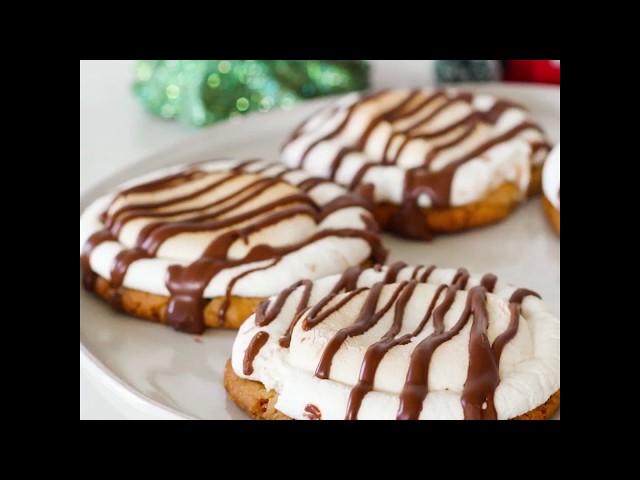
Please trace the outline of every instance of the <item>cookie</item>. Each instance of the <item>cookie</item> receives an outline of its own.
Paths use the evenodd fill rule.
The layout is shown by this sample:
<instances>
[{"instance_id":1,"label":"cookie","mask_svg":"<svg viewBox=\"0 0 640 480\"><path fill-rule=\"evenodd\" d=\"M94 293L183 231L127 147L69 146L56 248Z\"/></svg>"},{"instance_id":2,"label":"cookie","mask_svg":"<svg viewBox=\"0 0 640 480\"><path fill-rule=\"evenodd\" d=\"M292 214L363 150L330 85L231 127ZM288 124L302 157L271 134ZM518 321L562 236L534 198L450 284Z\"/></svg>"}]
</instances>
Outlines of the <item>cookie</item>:
<instances>
[{"instance_id":1,"label":"cookie","mask_svg":"<svg viewBox=\"0 0 640 480\"><path fill-rule=\"evenodd\" d=\"M293 420L276 409L277 394L275 390L267 390L262 383L241 378L234 372L230 361L225 365L224 384L230 398L245 412L252 418L258 420ZM560 402L560 391L558 390L543 404L524 414L517 416L513 420L545 420L551 418L559 408ZM305 410L306 419L313 420L321 420L321 413L310 404Z\"/></svg>"},{"instance_id":2,"label":"cookie","mask_svg":"<svg viewBox=\"0 0 640 480\"><path fill-rule=\"evenodd\" d=\"M324 108L297 128L282 148L282 158L285 163L337 182L371 201L376 219L384 230L414 239L429 239L434 232L454 232L495 222L504 218L529 195L540 192L540 175L543 162L550 148L542 129L523 106L485 94L475 94L445 89L441 90L390 90L369 94L351 94Z\"/></svg>"},{"instance_id":3,"label":"cookie","mask_svg":"<svg viewBox=\"0 0 640 480\"><path fill-rule=\"evenodd\" d=\"M230 367L225 374L225 385L231 398L242 408L256 418L331 419L528 419L549 418L559 407L560 373L560 321L548 311L536 292L504 283L494 275L472 276L464 269L442 269L434 267L411 266L398 262L390 266L369 268L353 267L341 274L313 281L300 281L259 305L255 314L243 323L234 342Z\"/></svg>"},{"instance_id":4,"label":"cookie","mask_svg":"<svg viewBox=\"0 0 640 480\"><path fill-rule=\"evenodd\" d=\"M549 155L545 163L542 178L544 195L542 199L544 211L552 226L558 235L560 235L560 144L558 144Z\"/></svg>"},{"instance_id":5,"label":"cookie","mask_svg":"<svg viewBox=\"0 0 640 480\"><path fill-rule=\"evenodd\" d=\"M169 320L167 314L167 306L169 302L169 297L121 287L116 290L108 281L101 277L97 277L95 283L95 293L105 300L113 304L115 297L119 309L126 313L139 318L166 324ZM265 298L259 297L241 297L233 295L229 297L217 297L206 301L202 315L204 326L211 328L225 328L236 329L254 312L256 308ZM219 313L224 304L224 314Z\"/></svg>"},{"instance_id":6,"label":"cookie","mask_svg":"<svg viewBox=\"0 0 640 480\"><path fill-rule=\"evenodd\" d=\"M279 164L260 161L217 160L169 168L129 182L114 192L97 199L81 214L80 227L81 266L84 287L99 294L116 308L137 316L166 323L178 330L190 333L202 333L206 327L236 327L251 314L259 302L285 288L293 281L304 278L319 278L358 265L384 261L386 254L377 232L378 228L364 201L336 184Z\"/></svg>"}]
</instances>

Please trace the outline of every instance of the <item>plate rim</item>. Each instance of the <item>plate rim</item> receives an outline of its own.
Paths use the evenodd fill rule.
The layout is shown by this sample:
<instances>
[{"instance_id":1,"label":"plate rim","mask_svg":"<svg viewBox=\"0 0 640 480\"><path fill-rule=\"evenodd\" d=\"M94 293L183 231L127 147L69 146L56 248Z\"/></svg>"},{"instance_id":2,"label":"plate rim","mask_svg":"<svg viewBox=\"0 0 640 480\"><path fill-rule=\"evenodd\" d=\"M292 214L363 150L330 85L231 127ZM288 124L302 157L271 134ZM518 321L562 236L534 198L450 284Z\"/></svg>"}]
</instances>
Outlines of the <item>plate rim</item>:
<instances>
[{"instance_id":1,"label":"plate rim","mask_svg":"<svg viewBox=\"0 0 640 480\"><path fill-rule=\"evenodd\" d=\"M103 363L82 340L82 327L80 342L80 369L91 382L114 394L109 400L113 403L117 403L117 410L127 416L128 411L123 411L122 406L153 419L180 420L196 420L197 418L156 401L125 381ZM80 194L80 214L92 200L106 192L110 185L122 181L120 177L139 168L143 164L151 161L157 157L168 155L186 148L190 143L195 143L217 131L236 128L247 119L265 115L261 112L252 112L232 121L225 121L206 127L199 131L195 130L192 135L150 153L117 170L93 184ZM507 90L523 90L553 92L560 92L560 85L522 83L518 82L484 82L480 83L458 83L443 85L424 85L424 88L432 88L445 87L477 90L499 88ZM332 95L301 102L286 110L280 109L269 112L273 115L287 115L293 110L300 107L309 108L313 104L322 104L342 95Z\"/></svg>"},{"instance_id":2,"label":"plate rim","mask_svg":"<svg viewBox=\"0 0 640 480\"><path fill-rule=\"evenodd\" d=\"M195 418L156 401L139 391L134 387L130 385L113 372L84 345L81 339L80 344L80 365L81 369L91 381L98 384L107 390L119 394L116 398L119 402L138 412L143 412L154 419L179 420L191 420Z\"/></svg>"}]
</instances>

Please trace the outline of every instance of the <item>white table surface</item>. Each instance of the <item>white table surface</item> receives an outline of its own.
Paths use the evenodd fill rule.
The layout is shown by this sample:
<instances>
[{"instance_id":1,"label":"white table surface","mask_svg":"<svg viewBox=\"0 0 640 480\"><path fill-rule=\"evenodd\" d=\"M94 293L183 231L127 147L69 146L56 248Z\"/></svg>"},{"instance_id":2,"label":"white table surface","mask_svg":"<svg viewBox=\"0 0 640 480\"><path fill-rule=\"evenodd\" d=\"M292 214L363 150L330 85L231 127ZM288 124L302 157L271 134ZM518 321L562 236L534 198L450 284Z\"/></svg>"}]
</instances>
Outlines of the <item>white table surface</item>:
<instances>
[{"instance_id":1,"label":"white table surface","mask_svg":"<svg viewBox=\"0 0 640 480\"><path fill-rule=\"evenodd\" d=\"M192 135L196 130L174 122L163 121L144 112L133 95L131 88L133 78L134 61L80 61L80 194L105 177L150 154ZM392 61L376 60L372 62L371 82L374 88L427 85L433 83L433 71L429 61L397 60ZM83 374L81 367L80 376L80 419L124 419L124 415L115 408Z\"/></svg>"}]
</instances>

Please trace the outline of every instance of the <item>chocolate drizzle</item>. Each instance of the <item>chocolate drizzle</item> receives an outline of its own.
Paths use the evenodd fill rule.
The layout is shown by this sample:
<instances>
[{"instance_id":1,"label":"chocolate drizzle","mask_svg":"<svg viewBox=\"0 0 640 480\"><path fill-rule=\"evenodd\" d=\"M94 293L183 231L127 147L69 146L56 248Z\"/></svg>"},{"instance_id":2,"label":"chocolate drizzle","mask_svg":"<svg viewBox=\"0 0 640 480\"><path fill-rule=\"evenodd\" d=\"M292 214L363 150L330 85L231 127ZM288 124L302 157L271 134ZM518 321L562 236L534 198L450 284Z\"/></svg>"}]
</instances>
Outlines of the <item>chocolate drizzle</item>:
<instances>
[{"instance_id":1,"label":"chocolate drizzle","mask_svg":"<svg viewBox=\"0 0 640 480\"><path fill-rule=\"evenodd\" d=\"M395 338L401 329L406 305L410 299L417 285L416 280L411 280L399 297L395 306L393 323L382 339L368 348L365 354L360 371L359 380L350 393L345 420L356 420L360 406L365 395L373 389L373 384L378 366L384 356L393 346L407 344L412 336L408 335L399 338Z\"/></svg>"},{"instance_id":2,"label":"chocolate drizzle","mask_svg":"<svg viewBox=\"0 0 640 480\"><path fill-rule=\"evenodd\" d=\"M219 175L205 185L208 172L199 170L197 165L189 166L186 171L130 188L119 193L101 218L106 228L91 236L84 247L81 257L84 285L89 289L95 289L95 273L91 271L89 257L96 246L107 240L115 241L125 225L135 219L148 220L147 224L140 230L134 247L119 252L111 269L112 306L121 308L121 288L129 266L137 260L154 257L167 240L181 234L190 233L223 232L205 248L200 258L188 265L172 265L168 268L165 283L170 295L166 311L168 323L179 330L191 333L202 333L205 329L203 310L207 302L204 298L205 289L216 275L222 270L257 262L265 262L235 276L228 282L225 294L217 312L220 324L224 324L234 287L238 281L249 274L275 266L283 257L312 243L330 237L362 239L370 245L373 261L382 262L386 257L386 253L374 228L375 222L365 221L365 229L344 228L320 230L303 240L277 248L262 244L255 245L241 258L229 258L229 250L238 240L248 245L250 236L295 216L308 216L317 224L338 210L355 206L366 207L366 202L349 192L321 207L306 193L327 180L310 177L296 185L298 192L277 198L248 209L246 204L280 183L287 183L281 176L291 171L274 162L255 168L257 160L250 160L234 166L228 174ZM204 185L189 193L166 200L142 203L126 203L130 194L157 192L198 179ZM253 175L257 178L240 188L230 188L230 193L216 196L214 201L196 203L199 198L216 191L244 175ZM274 177L261 177L260 173L276 167L281 171ZM115 207L122 200L125 206Z\"/></svg>"},{"instance_id":3,"label":"chocolate drizzle","mask_svg":"<svg viewBox=\"0 0 640 480\"><path fill-rule=\"evenodd\" d=\"M485 111L479 110L474 106L474 95L469 93L451 93L443 91L436 91L428 95L419 90L413 90L400 97L395 104L370 117L360 136L338 150L329 163L328 178L334 179L345 157L352 153L367 152L367 145L374 131L383 123L391 126L391 131L382 150L380 158L368 158L346 183L351 191L357 191L366 174L371 168L398 164L403 153L413 140L435 141L420 166L406 169L404 181L402 202L386 227L390 230L412 238L431 239L431 233L425 219L423 208L418 205L419 197L428 195L432 209L450 208L451 183L456 172L464 163L481 156L493 147L511 140L526 130L542 130L538 124L525 120L505 132L499 134L468 152L455 157L439 170L432 168L433 162L444 152L458 147L475 133L481 125L495 125L509 109L526 110L523 106L509 101L497 99L491 108ZM346 130L360 108L386 96L389 92L381 92L363 98L345 109L333 108L333 116L344 111L344 118L336 128L309 144L299 159L299 165L303 166L314 149L321 144L339 137ZM430 128L449 108L461 104L470 105L470 113L448 125L436 129ZM531 158L541 149L550 149L550 144L545 140L530 140ZM297 141L304 133L305 122L287 142ZM446 135L450 136L444 141L437 141Z\"/></svg>"},{"instance_id":4,"label":"chocolate drizzle","mask_svg":"<svg viewBox=\"0 0 640 480\"><path fill-rule=\"evenodd\" d=\"M437 306L433 312L433 333L418 344L412 353L404 387L400 395L400 404L396 419L417 419L422 409L423 402L428 392L428 375L431 358L436 348L451 338L461 330L467 319L463 316L453 328L445 332L444 327L444 317L453 303L458 287L454 285L447 288L444 299L441 304Z\"/></svg>"},{"instance_id":5,"label":"chocolate drizzle","mask_svg":"<svg viewBox=\"0 0 640 480\"><path fill-rule=\"evenodd\" d=\"M113 308L117 310L122 309L122 294L121 290L126 273L130 265L137 260L150 257L146 251L138 248L133 249L126 249L120 252L115 258L111 270L110 269L111 286L113 290L110 302Z\"/></svg>"},{"instance_id":6,"label":"chocolate drizzle","mask_svg":"<svg viewBox=\"0 0 640 480\"><path fill-rule=\"evenodd\" d=\"M248 346L243 361L243 373L246 375L251 375L253 372L253 362L255 358L261 349L269 339L269 334L263 331L260 331L253 337Z\"/></svg>"},{"instance_id":7,"label":"chocolate drizzle","mask_svg":"<svg viewBox=\"0 0 640 480\"><path fill-rule=\"evenodd\" d=\"M280 261L277 259L271 263L266 266L252 269L246 271L232 278L229 282L227 286L225 296L219 308L218 313L218 319L220 324L223 324L226 317L227 311L229 307L233 289L238 280L258 271L266 270L276 265Z\"/></svg>"},{"instance_id":8,"label":"chocolate drizzle","mask_svg":"<svg viewBox=\"0 0 640 480\"><path fill-rule=\"evenodd\" d=\"M491 273L486 273L482 278L480 283L488 292L492 293L494 290L497 280L497 276Z\"/></svg>"},{"instance_id":9,"label":"chocolate drizzle","mask_svg":"<svg viewBox=\"0 0 640 480\"><path fill-rule=\"evenodd\" d=\"M461 400L465 419L496 419L497 415L493 400L493 394L499 382L498 363L494 355L487 336L489 322L486 304L486 291L484 287L480 286L469 290L467 305L469 312L473 317L469 341L469 361L467 377L463 390Z\"/></svg>"},{"instance_id":10,"label":"chocolate drizzle","mask_svg":"<svg viewBox=\"0 0 640 480\"><path fill-rule=\"evenodd\" d=\"M459 289L464 290L468 281L470 276L467 270L463 268L459 268L453 278L451 283L459 288Z\"/></svg>"},{"instance_id":11,"label":"chocolate drizzle","mask_svg":"<svg viewBox=\"0 0 640 480\"><path fill-rule=\"evenodd\" d=\"M360 106L365 103L372 101L386 94L386 91L382 91L377 93L367 95L355 103L354 103L347 108L345 117L336 128L324 136L311 143L301 156L298 167L303 168L307 156L315 147L321 143L339 136L348 125L358 106ZM363 136L367 135L366 131Z\"/></svg>"},{"instance_id":12,"label":"chocolate drizzle","mask_svg":"<svg viewBox=\"0 0 640 480\"><path fill-rule=\"evenodd\" d=\"M384 284L385 283L379 282L370 289L364 304L361 308L360 313L354 324L339 331L333 336L323 351L320 361L317 367L315 375L319 378L328 380L333 359L338 350L347 338L363 334L375 325L386 313L394 303L400 293L406 286L407 282L400 283L382 309L377 310L377 303Z\"/></svg>"},{"instance_id":13,"label":"chocolate drizzle","mask_svg":"<svg viewBox=\"0 0 640 480\"><path fill-rule=\"evenodd\" d=\"M90 261L90 257L95 248L102 243L108 241L114 241L117 239L108 230L104 229L105 230L100 230L90 236L84 245L81 257L81 267L83 274L83 286L88 290L92 291L95 287L97 276L91 268Z\"/></svg>"},{"instance_id":14,"label":"chocolate drizzle","mask_svg":"<svg viewBox=\"0 0 640 480\"><path fill-rule=\"evenodd\" d=\"M421 274L420 279L419 281L422 283L426 283L428 280L431 274L435 269L435 265L431 265L430 267L426 268L424 272ZM416 272L417 274L417 269Z\"/></svg>"},{"instance_id":15,"label":"chocolate drizzle","mask_svg":"<svg viewBox=\"0 0 640 480\"><path fill-rule=\"evenodd\" d=\"M321 413L320 409L316 406L312 404L307 404L304 409L305 415L309 420L321 420Z\"/></svg>"},{"instance_id":16,"label":"chocolate drizzle","mask_svg":"<svg viewBox=\"0 0 640 480\"><path fill-rule=\"evenodd\" d=\"M406 307L414 296L418 284L427 282L436 266L411 268L410 280L398 282L397 278L407 278L402 274L408 267L403 262L396 262L385 270L382 279L369 288L357 287L363 268L353 267L342 274L327 294L309 308L309 300L312 283L298 282L278 295L270 305L266 302L259 307L256 316L256 324L261 327L270 324L279 314L290 295L301 287L302 294L285 335L280 340L280 347L289 348L292 332L299 319L304 316L303 331L313 328L361 295L366 295L352 324L335 332L321 353L314 375L321 379L329 379L333 360L343 344L350 337L361 335L370 330L393 308L393 320L384 334L367 348L360 367L358 381L351 389L345 414L346 420L356 420L366 394L373 390L377 370L387 353L397 346L408 345L423 332L428 323L432 321L433 331L413 347L404 385L401 391L397 419L418 419L429 391L429 369L432 356L439 347L456 336L470 323L468 348L469 362L466 379L461 396L461 404L465 419L497 419L494 401L495 391L500 382L499 365L503 348L517 335L521 304L528 295L540 296L528 289L516 289L509 298L510 319L507 328L490 343L488 338L489 318L486 304L487 294L495 289L497 277L490 273L481 277L479 284L467 290L464 309L450 329L445 328L445 318L453 305L458 293L466 289L471 277L465 268L460 268L454 274L449 285L437 285L422 318L414 330L401 335ZM395 284L388 299L378 308L384 285ZM383 268L371 268L380 274Z\"/></svg>"},{"instance_id":17,"label":"chocolate drizzle","mask_svg":"<svg viewBox=\"0 0 640 480\"><path fill-rule=\"evenodd\" d=\"M312 281L304 279L297 282L290 287L282 291L276 298L272 306L268 300L260 304L256 310L255 323L258 326L265 326L271 323L280 313L289 296L300 287L303 286L303 291L292 320L284 335L279 340L279 345L284 348L289 348L292 331L303 312L306 310L313 286Z\"/></svg>"},{"instance_id":18,"label":"chocolate drizzle","mask_svg":"<svg viewBox=\"0 0 640 480\"><path fill-rule=\"evenodd\" d=\"M407 267L406 262L398 261L389 266L384 278L382 282L384 284L394 283L396 280L398 275L403 269Z\"/></svg>"},{"instance_id":19,"label":"chocolate drizzle","mask_svg":"<svg viewBox=\"0 0 640 480\"><path fill-rule=\"evenodd\" d=\"M306 308L309 300L312 288L312 281L305 279L296 282L286 289L279 293L272 305L267 299L259 305L256 311L255 324L261 327L269 325L280 313L289 296L302 285L303 291L299 304L296 309L295 315L297 315Z\"/></svg>"},{"instance_id":20,"label":"chocolate drizzle","mask_svg":"<svg viewBox=\"0 0 640 480\"><path fill-rule=\"evenodd\" d=\"M497 363L499 363L504 347L510 340L514 338L518 331L522 300L528 296L534 296L541 299L540 295L533 291L522 288L514 291L509 300L510 318L510 322L507 328L504 332L494 339L492 347Z\"/></svg>"},{"instance_id":21,"label":"chocolate drizzle","mask_svg":"<svg viewBox=\"0 0 640 480\"><path fill-rule=\"evenodd\" d=\"M318 315L322 310L335 296L344 291L351 292L351 296L348 296L344 299L342 304L346 304L351 297L364 289L356 290L358 280L363 270L361 267L353 266L344 271L328 295L318 302L313 306L303 322L302 326L304 330L309 330L318 324L332 312L342 307L342 305L337 305L328 313L326 312L322 315Z\"/></svg>"}]
</instances>

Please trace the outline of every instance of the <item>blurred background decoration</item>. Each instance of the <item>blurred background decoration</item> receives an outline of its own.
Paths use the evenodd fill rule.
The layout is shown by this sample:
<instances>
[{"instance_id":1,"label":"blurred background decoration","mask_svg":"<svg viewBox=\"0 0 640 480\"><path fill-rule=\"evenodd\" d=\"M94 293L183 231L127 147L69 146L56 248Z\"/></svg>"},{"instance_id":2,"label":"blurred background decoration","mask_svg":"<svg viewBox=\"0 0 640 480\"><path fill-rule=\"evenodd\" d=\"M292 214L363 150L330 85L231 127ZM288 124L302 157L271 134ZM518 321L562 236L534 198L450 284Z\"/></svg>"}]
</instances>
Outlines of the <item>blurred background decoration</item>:
<instances>
[{"instance_id":1,"label":"blurred background decoration","mask_svg":"<svg viewBox=\"0 0 640 480\"><path fill-rule=\"evenodd\" d=\"M497 81L501 79L502 71L501 62L496 60L439 60L435 62L436 78L439 83L467 82L480 81Z\"/></svg>"},{"instance_id":2,"label":"blurred background decoration","mask_svg":"<svg viewBox=\"0 0 640 480\"><path fill-rule=\"evenodd\" d=\"M491 81L530 82L556 84L560 84L560 60L435 60L436 80L441 83Z\"/></svg>"},{"instance_id":3,"label":"blurred background decoration","mask_svg":"<svg viewBox=\"0 0 640 480\"><path fill-rule=\"evenodd\" d=\"M302 100L327 95L331 95L367 89L370 84L370 69L368 61L358 60L337 61L243 60L141 60L136 63L136 77L133 88L137 98L146 110L160 117L199 127L254 111L266 112L274 108L287 108ZM560 60L438 60L424 62L424 70L433 69L429 77L439 84L462 82L506 81L553 83L560 84Z\"/></svg>"},{"instance_id":4,"label":"blurred background decoration","mask_svg":"<svg viewBox=\"0 0 640 480\"><path fill-rule=\"evenodd\" d=\"M280 60L268 61L246 60L145 60L137 62L134 92L146 110L167 119L175 119L194 126L202 126L252 111L266 112L275 107L287 108L300 100L326 95L362 90L368 87L369 67L366 61L292 61Z\"/></svg>"}]
</instances>

